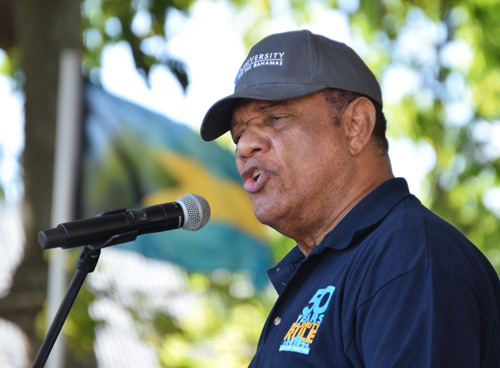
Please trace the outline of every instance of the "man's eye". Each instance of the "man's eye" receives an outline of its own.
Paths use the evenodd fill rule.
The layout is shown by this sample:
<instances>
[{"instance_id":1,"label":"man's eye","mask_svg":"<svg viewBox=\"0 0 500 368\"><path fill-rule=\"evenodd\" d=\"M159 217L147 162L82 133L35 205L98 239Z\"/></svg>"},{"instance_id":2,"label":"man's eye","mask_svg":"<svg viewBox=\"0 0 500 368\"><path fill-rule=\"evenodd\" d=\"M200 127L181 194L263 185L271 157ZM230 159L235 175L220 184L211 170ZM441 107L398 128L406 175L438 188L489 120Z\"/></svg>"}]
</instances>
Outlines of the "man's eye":
<instances>
[{"instance_id":1,"label":"man's eye","mask_svg":"<svg viewBox=\"0 0 500 368\"><path fill-rule=\"evenodd\" d=\"M273 124L280 121L284 119L284 116L282 115L273 115L269 117L269 123L272 124Z\"/></svg>"}]
</instances>

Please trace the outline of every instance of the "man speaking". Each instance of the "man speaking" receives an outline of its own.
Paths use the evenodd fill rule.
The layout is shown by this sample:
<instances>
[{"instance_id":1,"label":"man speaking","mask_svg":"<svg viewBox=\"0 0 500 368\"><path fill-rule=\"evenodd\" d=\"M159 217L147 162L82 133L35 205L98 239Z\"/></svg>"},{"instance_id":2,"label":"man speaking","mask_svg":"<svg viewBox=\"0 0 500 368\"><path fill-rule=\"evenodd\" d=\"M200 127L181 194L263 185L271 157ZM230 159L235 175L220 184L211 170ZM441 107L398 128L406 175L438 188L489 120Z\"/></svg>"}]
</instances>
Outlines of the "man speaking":
<instances>
[{"instance_id":1,"label":"man speaking","mask_svg":"<svg viewBox=\"0 0 500 368\"><path fill-rule=\"evenodd\" d=\"M385 134L386 124L380 87L374 75L354 51L345 45L307 31L295 31L268 36L254 46L237 74L234 94L220 100L209 109L202 123L201 137L208 142L230 130L236 147L236 163L258 220L296 241L297 246L267 273L279 296L265 324L251 367L489 367L500 367L500 284L497 274L482 253L459 231L424 207L409 191L405 179L393 177Z\"/></svg>"}]
</instances>

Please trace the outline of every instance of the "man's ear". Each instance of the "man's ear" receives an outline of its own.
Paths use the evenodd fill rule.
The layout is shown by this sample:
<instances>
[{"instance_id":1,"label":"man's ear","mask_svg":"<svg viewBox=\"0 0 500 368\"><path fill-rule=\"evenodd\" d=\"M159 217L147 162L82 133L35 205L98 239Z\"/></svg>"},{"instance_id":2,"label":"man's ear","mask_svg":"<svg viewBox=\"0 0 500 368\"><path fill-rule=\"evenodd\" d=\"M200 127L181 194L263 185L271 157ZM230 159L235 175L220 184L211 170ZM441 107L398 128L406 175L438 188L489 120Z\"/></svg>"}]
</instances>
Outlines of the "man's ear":
<instances>
[{"instance_id":1,"label":"man's ear","mask_svg":"<svg viewBox=\"0 0 500 368\"><path fill-rule=\"evenodd\" d=\"M348 147L352 156L357 156L367 145L371 138L376 119L376 112L373 104L367 97L361 97L348 104L348 105L343 116L344 122L344 127L346 135Z\"/></svg>"}]
</instances>

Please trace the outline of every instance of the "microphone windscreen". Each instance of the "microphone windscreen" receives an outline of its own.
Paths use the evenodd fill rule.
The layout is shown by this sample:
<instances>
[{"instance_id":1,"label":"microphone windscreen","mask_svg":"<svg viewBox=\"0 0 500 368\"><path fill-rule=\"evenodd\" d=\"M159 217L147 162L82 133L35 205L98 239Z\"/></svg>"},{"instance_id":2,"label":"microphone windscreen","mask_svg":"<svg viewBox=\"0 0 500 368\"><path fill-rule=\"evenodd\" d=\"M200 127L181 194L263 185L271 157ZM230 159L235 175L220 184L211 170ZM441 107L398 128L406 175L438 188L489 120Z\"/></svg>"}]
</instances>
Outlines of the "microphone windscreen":
<instances>
[{"instance_id":1,"label":"microphone windscreen","mask_svg":"<svg viewBox=\"0 0 500 368\"><path fill-rule=\"evenodd\" d=\"M185 219L182 228L189 231L195 231L200 229L207 224L210 218L211 212L210 207L206 199L201 196L196 194L189 193L182 196L177 200L185 210Z\"/></svg>"}]
</instances>

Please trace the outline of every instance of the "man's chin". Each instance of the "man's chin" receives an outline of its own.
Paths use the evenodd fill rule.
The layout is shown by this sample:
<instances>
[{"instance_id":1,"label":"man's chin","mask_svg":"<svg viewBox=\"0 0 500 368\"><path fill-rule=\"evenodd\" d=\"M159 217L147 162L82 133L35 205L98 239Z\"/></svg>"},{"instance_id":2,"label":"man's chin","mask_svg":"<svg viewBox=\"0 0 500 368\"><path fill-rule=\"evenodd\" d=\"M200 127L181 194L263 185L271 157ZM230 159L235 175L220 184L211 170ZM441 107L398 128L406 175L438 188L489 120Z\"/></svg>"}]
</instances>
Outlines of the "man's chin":
<instances>
[{"instance_id":1,"label":"man's chin","mask_svg":"<svg viewBox=\"0 0 500 368\"><path fill-rule=\"evenodd\" d=\"M259 222L270 227L274 228L278 225L279 219L283 216L279 216L276 212L276 208L272 206L261 206L257 207L255 206L253 207L255 216Z\"/></svg>"}]
</instances>

